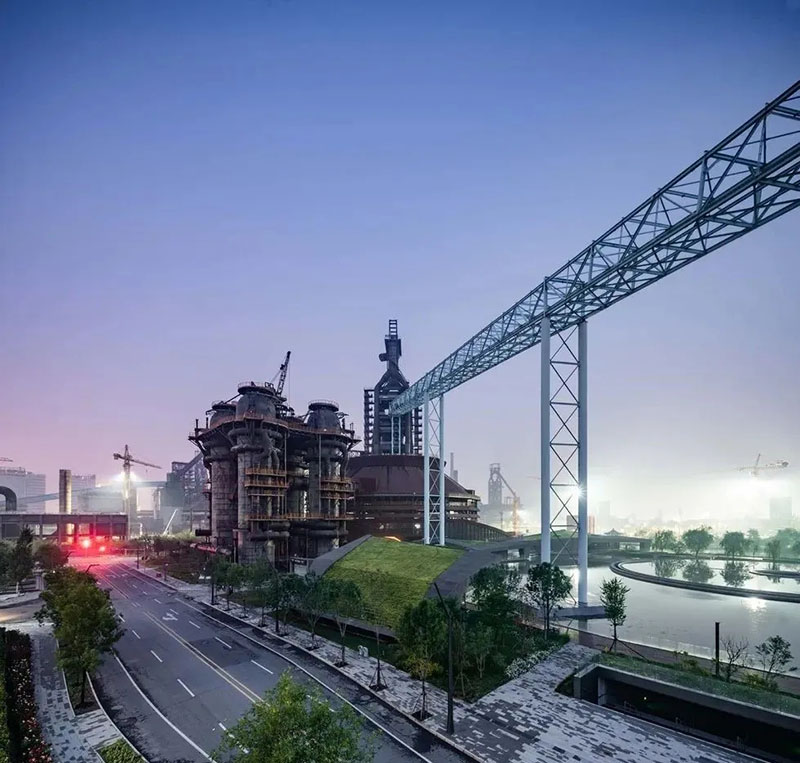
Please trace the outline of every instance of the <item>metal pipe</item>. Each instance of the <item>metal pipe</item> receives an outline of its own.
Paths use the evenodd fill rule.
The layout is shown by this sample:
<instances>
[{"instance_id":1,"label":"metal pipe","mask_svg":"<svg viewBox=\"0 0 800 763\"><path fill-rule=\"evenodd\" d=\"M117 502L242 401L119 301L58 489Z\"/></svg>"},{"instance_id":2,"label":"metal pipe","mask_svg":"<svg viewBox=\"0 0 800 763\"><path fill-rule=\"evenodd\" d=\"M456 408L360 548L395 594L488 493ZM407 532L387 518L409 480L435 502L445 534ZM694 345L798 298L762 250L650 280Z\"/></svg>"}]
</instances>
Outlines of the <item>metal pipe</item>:
<instances>
[{"instance_id":1,"label":"metal pipe","mask_svg":"<svg viewBox=\"0 0 800 763\"><path fill-rule=\"evenodd\" d=\"M424 472L423 515L423 541L426 545L430 543L430 463L429 440L429 400L426 392L424 399L423 406L423 462Z\"/></svg>"},{"instance_id":2,"label":"metal pipe","mask_svg":"<svg viewBox=\"0 0 800 763\"><path fill-rule=\"evenodd\" d=\"M540 549L540 561L549 563L551 558L550 529L550 383L550 319L546 315L542 320L540 332L541 340L540 419L540 503L541 532Z\"/></svg>"},{"instance_id":3,"label":"metal pipe","mask_svg":"<svg viewBox=\"0 0 800 763\"><path fill-rule=\"evenodd\" d=\"M444 547L445 543L446 515L446 494L444 462L445 445L444 444L444 395L440 395L439 400L439 511L440 515L439 520L439 545Z\"/></svg>"},{"instance_id":4,"label":"metal pipe","mask_svg":"<svg viewBox=\"0 0 800 763\"><path fill-rule=\"evenodd\" d=\"M579 484L578 503L578 606L588 605L588 388L587 321L582 321L578 327L578 392L578 480Z\"/></svg>"}]
</instances>

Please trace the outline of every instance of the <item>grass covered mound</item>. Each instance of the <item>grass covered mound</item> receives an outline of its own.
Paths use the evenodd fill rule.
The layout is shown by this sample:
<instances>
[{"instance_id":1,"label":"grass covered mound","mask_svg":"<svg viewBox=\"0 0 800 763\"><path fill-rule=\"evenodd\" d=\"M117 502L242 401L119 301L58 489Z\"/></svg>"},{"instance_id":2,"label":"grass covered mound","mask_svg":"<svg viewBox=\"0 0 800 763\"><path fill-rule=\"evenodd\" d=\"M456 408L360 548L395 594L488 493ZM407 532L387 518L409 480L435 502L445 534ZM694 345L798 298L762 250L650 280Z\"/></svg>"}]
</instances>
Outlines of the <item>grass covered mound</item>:
<instances>
[{"instance_id":1,"label":"grass covered mound","mask_svg":"<svg viewBox=\"0 0 800 763\"><path fill-rule=\"evenodd\" d=\"M409 543L374 537L367 540L334 564L325 575L335 579L352 581L358 586L369 610L380 624L395 628L407 606L416 604L423 598L434 579L451 565L464 551L458 549Z\"/></svg>"}]
</instances>

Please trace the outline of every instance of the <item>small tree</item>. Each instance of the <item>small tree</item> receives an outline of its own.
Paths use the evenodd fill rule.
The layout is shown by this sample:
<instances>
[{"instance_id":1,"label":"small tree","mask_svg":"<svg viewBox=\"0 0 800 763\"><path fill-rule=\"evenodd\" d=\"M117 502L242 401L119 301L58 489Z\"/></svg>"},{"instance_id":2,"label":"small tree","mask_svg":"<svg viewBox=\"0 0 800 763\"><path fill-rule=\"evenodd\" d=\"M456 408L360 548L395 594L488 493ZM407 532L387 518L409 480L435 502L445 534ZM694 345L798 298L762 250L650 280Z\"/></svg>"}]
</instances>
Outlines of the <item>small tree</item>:
<instances>
[{"instance_id":1,"label":"small tree","mask_svg":"<svg viewBox=\"0 0 800 763\"><path fill-rule=\"evenodd\" d=\"M741 556L745 553L748 543L744 533L736 531L734 532L726 532L721 540L720 544L726 554L731 560L735 560L737 556Z\"/></svg>"},{"instance_id":2,"label":"small tree","mask_svg":"<svg viewBox=\"0 0 800 763\"><path fill-rule=\"evenodd\" d=\"M627 615L626 610L626 597L630 589L621 582L617 577L610 580L603 580L601 588L601 593L600 600L605 609L605 615L612 625L613 629L613 638L612 645L616 652L617 640L617 628L624 624Z\"/></svg>"},{"instance_id":3,"label":"small tree","mask_svg":"<svg viewBox=\"0 0 800 763\"><path fill-rule=\"evenodd\" d=\"M51 541L46 541L38 545L34 552L33 557L35 562L39 563L46 572L50 572L67 564L69 557L69 552L58 544Z\"/></svg>"},{"instance_id":4,"label":"small tree","mask_svg":"<svg viewBox=\"0 0 800 763\"><path fill-rule=\"evenodd\" d=\"M726 681L730 682L735 674L742 668L747 666L749 659L749 642L745 639L738 639L729 636L723 638L721 642L726 655L726 659L722 666L723 674Z\"/></svg>"},{"instance_id":5,"label":"small tree","mask_svg":"<svg viewBox=\"0 0 800 763\"><path fill-rule=\"evenodd\" d=\"M246 575L245 570L241 564L232 563L226 568L224 580L226 600L226 608L230 611L230 604L233 594L241 589L245 581Z\"/></svg>"},{"instance_id":6,"label":"small tree","mask_svg":"<svg viewBox=\"0 0 800 763\"><path fill-rule=\"evenodd\" d=\"M714 539L708 527L703 526L699 528L688 530L682 534L682 541L687 549L691 552L695 554L695 558L698 559L700 553L704 551L710 546Z\"/></svg>"},{"instance_id":7,"label":"small tree","mask_svg":"<svg viewBox=\"0 0 800 763\"><path fill-rule=\"evenodd\" d=\"M313 573L309 573L302 580L303 584L299 604L311 630L311 649L316 648L316 628L321 617L332 608L333 588L331 578L317 576Z\"/></svg>"},{"instance_id":8,"label":"small tree","mask_svg":"<svg viewBox=\"0 0 800 763\"><path fill-rule=\"evenodd\" d=\"M778 635L774 635L755 647L764 675L764 683L770 688L777 688L773 677L775 673L780 673L792 659L792 654L790 650L790 643Z\"/></svg>"},{"instance_id":9,"label":"small tree","mask_svg":"<svg viewBox=\"0 0 800 763\"><path fill-rule=\"evenodd\" d=\"M779 538L776 537L766 542L765 547L765 551L771 562L773 569L777 569L779 564L779 560L781 556L782 549L781 546L781 542Z\"/></svg>"},{"instance_id":10,"label":"small tree","mask_svg":"<svg viewBox=\"0 0 800 763\"><path fill-rule=\"evenodd\" d=\"M341 638L341 657L338 667L346 666L345 638L349 620L361 618L364 608L363 600L360 589L354 582L346 580L330 580L331 609L335 617Z\"/></svg>"},{"instance_id":11,"label":"small tree","mask_svg":"<svg viewBox=\"0 0 800 763\"><path fill-rule=\"evenodd\" d=\"M652 548L657 551L661 552L673 549L677 541L674 532L671 530L660 530L655 532L652 541Z\"/></svg>"},{"instance_id":12,"label":"small tree","mask_svg":"<svg viewBox=\"0 0 800 763\"><path fill-rule=\"evenodd\" d=\"M749 529L747 535L747 540L750 551L750 553L754 555L758 553L761 544L761 540L759 532L757 529Z\"/></svg>"},{"instance_id":13,"label":"small tree","mask_svg":"<svg viewBox=\"0 0 800 763\"><path fill-rule=\"evenodd\" d=\"M247 577L248 591L254 595L255 600L260 608L260 625L263 626L265 622L265 610L270 601L270 585L274 575L271 564L265 558L260 558L247 567Z\"/></svg>"},{"instance_id":14,"label":"small tree","mask_svg":"<svg viewBox=\"0 0 800 763\"><path fill-rule=\"evenodd\" d=\"M25 526L20 533L12 549L9 557L7 575L10 580L16 587L16 593L20 592L21 583L32 574L34 564L32 550L33 536L29 527Z\"/></svg>"},{"instance_id":15,"label":"small tree","mask_svg":"<svg viewBox=\"0 0 800 763\"><path fill-rule=\"evenodd\" d=\"M529 568L525 588L525 592L532 606L541 611L544 621L545 638L549 635L551 618L554 609L570 595L571 587L571 579L557 566L545 561L534 567Z\"/></svg>"},{"instance_id":16,"label":"small tree","mask_svg":"<svg viewBox=\"0 0 800 763\"><path fill-rule=\"evenodd\" d=\"M492 627L496 647L504 653L516 646L518 632L516 622L519 609L519 589L521 578L519 571L503 565L481 568L470 580L472 601L475 605L478 621Z\"/></svg>"},{"instance_id":17,"label":"small tree","mask_svg":"<svg viewBox=\"0 0 800 763\"><path fill-rule=\"evenodd\" d=\"M10 560L11 550L7 543L0 542L0 586L6 585L9 579L8 575Z\"/></svg>"},{"instance_id":18,"label":"small tree","mask_svg":"<svg viewBox=\"0 0 800 763\"><path fill-rule=\"evenodd\" d=\"M482 623L477 623L469 632L466 644L467 653L470 659L473 663L478 674L479 679L482 679L485 671L488 657L493 651L495 639L493 629L489 626Z\"/></svg>"},{"instance_id":19,"label":"small tree","mask_svg":"<svg viewBox=\"0 0 800 763\"><path fill-rule=\"evenodd\" d=\"M293 680L287 670L279 679L277 685L266 693L263 700L258 701L227 733L212 757L236 763L255 761L268 763L369 763L375 758L375 737L365 735L362 720L348 704L342 703L334 707L325 700L317 687L302 684Z\"/></svg>"},{"instance_id":20,"label":"small tree","mask_svg":"<svg viewBox=\"0 0 800 763\"><path fill-rule=\"evenodd\" d=\"M431 674L439 669L439 665L434 661L434 656L441 653L446 630L445 617L437 603L431 599L425 597L416 605L406 609L396 629L395 634L403 654L405 662L413 676L422 681L422 705L419 715L420 719L428 718L426 683Z\"/></svg>"}]
</instances>

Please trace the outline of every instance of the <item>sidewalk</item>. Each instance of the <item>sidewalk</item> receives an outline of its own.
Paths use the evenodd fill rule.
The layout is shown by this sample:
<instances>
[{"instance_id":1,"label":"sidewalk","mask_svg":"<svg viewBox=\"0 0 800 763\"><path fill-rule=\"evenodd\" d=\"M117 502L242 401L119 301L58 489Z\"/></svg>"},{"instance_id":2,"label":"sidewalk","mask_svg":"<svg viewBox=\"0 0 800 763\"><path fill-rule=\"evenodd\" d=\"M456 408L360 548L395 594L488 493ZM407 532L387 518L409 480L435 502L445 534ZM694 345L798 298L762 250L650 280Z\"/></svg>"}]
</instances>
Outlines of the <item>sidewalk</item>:
<instances>
[{"instance_id":1,"label":"sidewalk","mask_svg":"<svg viewBox=\"0 0 800 763\"><path fill-rule=\"evenodd\" d=\"M56 642L50 630L29 630L32 641L37 707L37 711L44 738L51 746L53 756L57 763L97 763L101 760L96 750L121 737L102 709L75 717L69 700L61 671L56 664Z\"/></svg>"},{"instance_id":2,"label":"sidewalk","mask_svg":"<svg viewBox=\"0 0 800 763\"><path fill-rule=\"evenodd\" d=\"M470 753L486 761L502 761L506 763L552 763L556 761L574 761L590 763L605 759L621 763L732 763L750 758L601 707L556 693L555 688L564 678L590 661L597 651L571 642L521 677L507 683L472 704L456 700L454 712L456 731L453 741ZM382 663L382 679L389 687L379 693L383 699L402 712L409 713L419 709L420 683L391 665ZM347 664L341 671L365 687L373 682L376 660L346 649ZM428 710L433 714L423 724L443 736L447 702L446 693L434 687L428 689ZM166 582L200 602L210 606L209 587L184 583L168 577ZM318 648L312 651L313 656L329 664L337 663L342 652L339 645L317 638ZM284 640L308 650L311 636L306 631L290 626L281 630ZM229 613L222 602L216 608L256 627L261 615L252 612L245 616L240 606L233 604ZM277 638L267 625L263 634L273 639ZM155 578L154 571L141 569L147 574Z\"/></svg>"}]
</instances>

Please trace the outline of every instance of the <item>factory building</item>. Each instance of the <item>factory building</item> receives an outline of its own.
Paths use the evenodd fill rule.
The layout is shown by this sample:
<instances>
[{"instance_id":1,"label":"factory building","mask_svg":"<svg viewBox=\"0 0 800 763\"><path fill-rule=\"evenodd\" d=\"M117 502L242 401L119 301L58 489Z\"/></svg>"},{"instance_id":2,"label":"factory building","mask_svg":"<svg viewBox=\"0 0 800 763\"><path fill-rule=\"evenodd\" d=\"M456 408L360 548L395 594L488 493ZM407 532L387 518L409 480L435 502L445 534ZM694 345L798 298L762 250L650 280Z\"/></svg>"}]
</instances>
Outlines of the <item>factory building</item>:
<instances>
[{"instance_id":1,"label":"factory building","mask_svg":"<svg viewBox=\"0 0 800 763\"><path fill-rule=\"evenodd\" d=\"M208 413L205 427L197 426L190 436L201 452L210 477L210 539L213 545L232 550L233 557L245 562L264 554L282 569L289 569L297 563L318 556L346 541L347 507L353 496L352 483L345 475L350 452L357 440L336 403L329 401L310 402L306 413L300 417L288 406L279 386L251 381L240 383L236 397L228 401L214 403Z\"/></svg>"},{"instance_id":2,"label":"factory building","mask_svg":"<svg viewBox=\"0 0 800 763\"><path fill-rule=\"evenodd\" d=\"M404 540L419 539L422 535L424 480L424 461L421 451L421 412L417 409L402 417L399 431L393 432L389 406L409 385L399 366L402 349L396 320L392 319L384 339L385 351L377 357L387 365L376 386L364 390L364 452L347 463L347 476L353 481L356 499L352 502L349 535L351 540L366 534L397 537ZM476 523L478 516L478 495L461 485L451 474L444 480L448 521L465 520ZM396 454L392 454L392 434L395 438Z\"/></svg>"},{"instance_id":3,"label":"factory building","mask_svg":"<svg viewBox=\"0 0 800 763\"><path fill-rule=\"evenodd\" d=\"M24 505L26 511L35 512L45 512L45 505L43 501L29 502L22 500L30 496L43 496L46 492L46 476L29 471L21 467L0 467L0 486L8 489L14 493L19 504ZM5 510L4 499L0 494L0 510Z\"/></svg>"}]
</instances>

